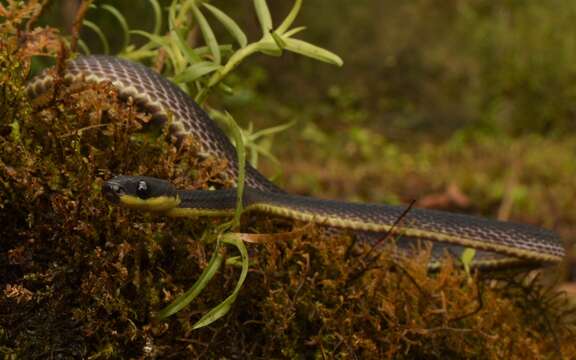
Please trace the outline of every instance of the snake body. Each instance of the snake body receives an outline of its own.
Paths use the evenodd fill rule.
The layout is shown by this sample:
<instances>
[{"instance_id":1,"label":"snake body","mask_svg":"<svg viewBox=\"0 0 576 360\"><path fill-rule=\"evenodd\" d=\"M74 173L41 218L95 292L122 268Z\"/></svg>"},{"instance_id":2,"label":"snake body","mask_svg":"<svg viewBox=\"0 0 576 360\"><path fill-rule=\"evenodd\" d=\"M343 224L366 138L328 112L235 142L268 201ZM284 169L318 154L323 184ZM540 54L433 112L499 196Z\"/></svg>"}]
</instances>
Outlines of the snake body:
<instances>
[{"instance_id":1,"label":"snake body","mask_svg":"<svg viewBox=\"0 0 576 360\"><path fill-rule=\"evenodd\" d=\"M131 97L137 105L150 114L153 123L160 124L167 123L170 117L170 125L169 132L177 141L191 134L204 154L228 161L229 166L225 169L226 175L232 180L236 180L238 167L236 152L234 147L223 132L215 123L188 95L175 85L152 70L140 64L131 62L114 57L101 55L81 56L67 63L64 76L65 80L71 83L79 81L98 82L111 82L117 90L121 98ZM246 184L251 187L273 192L283 191L247 163L246 170ZM34 98L50 89L54 81L54 75L47 71L34 78L27 86L28 97Z\"/></svg>"},{"instance_id":2,"label":"snake body","mask_svg":"<svg viewBox=\"0 0 576 360\"><path fill-rule=\"evenodd\" d=\"M246 171L244 206L249 210L315 223L360 233L384 233L393 231L401 248L418 240L432 241L439 250L454 249L460 252L467 247L479 250L474 265L481 267L487 264L493 267L507 267L514 262L540 265L559 262L564 256L564 247L555 233L533 226L493 220L472 216L425 209L412 209L404 217L401 223L393 226L406 207L375 204L361 204L299 196L286 193L268 180L248 163ZM130 97L152 115L153 121L165 123L171 118L169 131L177 140L189 135L193 137L203 153L227 160L226 174L234 181L238 175L238 166L235 149L226 136L199 106L182 90L158 74L142 65L108 56L81 56L68 63L65 73L65 81L78 81L111 82L121 97ZM117 200L120 195L145 204L170 199L168 208L163 212L172 216L230 215L236 207L236 189L209 191L188 191L176 190L167 182L152 178L123 176L109 181L104 185L104 193ZM31 81L28 87L29 96L33 98L46 91L54 81L54 77L47 72ZM157 196L140 199L133 185L143 181L156 192Z\"/></svg>"}]
</instances>

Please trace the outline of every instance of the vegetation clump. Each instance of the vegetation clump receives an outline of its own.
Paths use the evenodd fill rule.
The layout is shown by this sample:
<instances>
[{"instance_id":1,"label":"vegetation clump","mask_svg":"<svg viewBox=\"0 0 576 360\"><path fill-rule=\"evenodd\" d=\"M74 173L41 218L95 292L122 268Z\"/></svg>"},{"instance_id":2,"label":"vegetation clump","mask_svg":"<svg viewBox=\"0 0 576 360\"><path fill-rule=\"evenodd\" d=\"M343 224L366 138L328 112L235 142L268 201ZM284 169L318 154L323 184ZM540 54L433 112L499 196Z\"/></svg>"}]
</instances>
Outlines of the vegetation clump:
<instances>
[{"instance_id":1,"label":"vegetation clump","mask_svg":"<svg viewBox=\"0 0 576 360\"><path fill-rule=\"evenodd\" d=\"M438 274L429 275L425 266L426 252L411 261L397 262L382 255L377 265L366 268L365 256L351 253L352 239L345 235L331 236L316 229L303 230L287 241L268 241L253 247L251 270L245 285L228 316L202 329L192 331L192 325L201 315L225 298L234 289L239 269L226 265L195 302L167 320L159 321L153 315L189 287L208 262L214 247L201 240L213 238L218 222L165 219L112 207L100 195L100 185L114 174L144 174L173 180L180 187L232 186L218 176L224 165L217 159L198 157L193 138L176 147L167 140L164 133L143 132L150 118L132 103L119 100L111 84L77 84L70 86L57 80L53 89L31 104L24 90L31 56L39 50L56 56L58 65L63 63L66 53L60 41L45 42L46 46L20 47L23 36L41 36L34 30L24 30L25 19L33 18L41 8L4 18L0 48L0 115L0 226L3 230L0 249L0 353L7 358L138 358L142 357L341 358L536 358L576 354L574 314L554 290L542 288L532 276L510 276L505 280L488 280L466 274L448 261ZM247 219L243 227L270 231L287 226L281 219ZM56 32L46 29L52 40L59 40ZM22 30L8 32L8 25Z\"/></svg>"}]
</instances>

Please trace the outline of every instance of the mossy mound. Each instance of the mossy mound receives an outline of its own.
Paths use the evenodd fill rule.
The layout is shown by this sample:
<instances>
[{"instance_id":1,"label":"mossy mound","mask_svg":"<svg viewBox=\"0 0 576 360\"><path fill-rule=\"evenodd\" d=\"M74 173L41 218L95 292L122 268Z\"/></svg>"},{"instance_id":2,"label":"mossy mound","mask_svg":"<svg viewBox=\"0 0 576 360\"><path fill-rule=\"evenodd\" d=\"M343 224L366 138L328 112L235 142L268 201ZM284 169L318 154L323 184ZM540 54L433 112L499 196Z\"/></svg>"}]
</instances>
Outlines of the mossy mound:
<instances>
[{"instance_id":1,"label":"mossy mound","mask_svg":"<svg viewBox=\"0 0 576 360\"><path fill-rule=\"evenodd\" d=\"M167 321L156 321L152 315L193 283L205 265L214 247L199 240L210 237L215 225L210 221L178 220L154 217L111 207L100 195L101 182L116 174L143 174L171 179L179 186L191 188L222 183L217 174L224 164L195 156L193 138L178 149L165 140L164 134L148 135L140 131L148 118L129 103L119 101L113 88L108 85L81 84L73 87L58 84L53 91L31 105L25 94L25 65L30 59L5 40L0 57L2 85L0 131L0 225L3 230L0 245L0 350L6 357L35 358L58 357L123 358L164 357L289 358L371 358L484 359L567 357L576 354L575 331L576 321L560 295L537 285L533 278L508 275L506 282L471 278L448 262L440 273L427 275L425 255L401 264L383 257L377 265L357 276L365 264L363 255L351 255L349 236L334 238L313 230L289 240L254 246L252 267L245 286L228 316L207 327L192 332L191 326L200 316L231 293L240 271L232 266L225 267L195 302ZM257 218L257 227L269 230L278 224Z\"/></svg>"}]
</instances>

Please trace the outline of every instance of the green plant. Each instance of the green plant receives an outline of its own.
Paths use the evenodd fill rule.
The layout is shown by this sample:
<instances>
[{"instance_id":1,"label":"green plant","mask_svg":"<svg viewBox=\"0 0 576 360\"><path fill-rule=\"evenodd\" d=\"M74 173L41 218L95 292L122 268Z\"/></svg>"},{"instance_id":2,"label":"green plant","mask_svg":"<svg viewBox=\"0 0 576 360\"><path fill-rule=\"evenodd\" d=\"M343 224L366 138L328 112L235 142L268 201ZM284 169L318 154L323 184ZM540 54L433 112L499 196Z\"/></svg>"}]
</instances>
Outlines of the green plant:
<instances>
[{"instance_id":1,"label":"green plant","mask_svg":"<svg viewBox=\"0 0 576 360\"><path fill-rule=\"evenodd\" d=\"M278 57L285 50L300 54L318 60L337 65L342 65L342 61L337 55L310 43L294 38L304 27L291 28L293 23L301 8L303 0L295 0L293 7L279 26L274 27L266 0L253 0L254 8L261 27L262 36L259 40L249 43L246 34L233 19L220 9L200 0L173 0L168 9L168 27L166 35L162 35L162 10L157 0L149 0L155 16L155 24L152 32L140 30L130 30L128 23L120 11L108 4L101 5L102 9L112 15L118 22L123 33L122 48L118 56L135 61L160 60L167 66L162 66L167 77L202 104L213 89L220 87L228 91L232 90L222 82L249 56L259 53ZM241 131L230 114L213 109L211 112L214 118L226 124L231 131L234 142L238 150L238 157L240 166L238 186L238 207L235 220L221 227L216 237L216 246L210 262L196 283L185 293L179 297L158 314L159 318L165 318L179 311L197 296L212 278L222 263L221 243L236 247L241 253L242 274L234 292L224 301L210 311L197 322L194 328L205 326L226 314L237 295L246 276L248 265L247 253L242 241L234 233L228 233L229 229L238 227L241 213L244 166L245 156L244 144L250 148L252 163L256 163L259 154L274 157L256 142L260 137L273 134L291 125L283 125L260 131L253 132L251 127L246 131ZM209 12L229 33L235 39L236 45L219 43L209 22L203 12ZM106 54L111 50L104 33L94 22L83 20L83 24L96 33ZM192 33L199 28L206 46L197 46L189 41ZM131 44L131 35L141 36L149 40L139 48ZM88 53L88 46L80 41L82 49Z\"/></svg>"},{"instance_id":2,"label":"green plant","mask_svg":"<svg viewBox=\"0 0 576 360\"><path fill-rule=\"evenodd\" d=\"M293 37L303 31L306 27L291 27L301 8L303 0L295 0L293 7L281 23L275 28L266 0L254 0L253 4L261 27L262 35L259 40L249 42L245 33L233 19L220 9L201 0L173 0L168 10L168 27L166 34L162 35L162 9L156 0L149 0L154 12L156 21L152 31L130 30L128 23L122 14L110 5L101 5L102 9L112 14L117 19L123 34L122 49L118 55L128 59L140 61L158 58L159 52L166 56L166 67L164 74L195 98L199 103L203 103L210 92L222 83L231 72L250 56L259 53L277 57L285 50L321 61L340 66L343 64L341 58L329 51L305 41ZM205 15L206 11L229 32L236 44L220 44L211 25ZM110 50L104 33L92 21L84 20L84 24L94 31L99 37L106 52ZM137 47L131 44L131 35L143 36L148 40L144 45ZM195 44L194 34L199 29L205 45L201 46ZM83 45L84 51L88 51L88 47ZM231 89L222 84L227 91Z\"/></svg>"},{"instance_id":3,"label":"green plant","mask_svg":"<svg viewBox=\"0 0 576 360\"><path fill-rule=\"evenodd\" d=\"M301 9L303 0L296 0L286 17L275 28L266 0L253 0L254 9L260 24L262 34L260 39L250 42L241 27L226 13L203 0L172 0L167 12L167 28L164 32L164 14L158 0L148 0L154 15L154 25L151 31L130 29L129 23L119 10L107 3L98 7L104 11L111 14L118 24L121 32L122 44L118 56L134 61L151 62L159 65L164 75L204 106L204 101L213 90L219 89L229 94L233 89L225 83L226 78L242 63L254 54L263 54L271 56L281 56L284 50L300 54L313 59L340 66L344 63L336 54L310 43L293 37L303 31L305 27L291 27ZM249 161L256 166L260 154L277 162L271 153L260 143L268 137L289 127L291 123L260 130L254 130L251 125L241 131L245 146L249 148ZM235 42L231 44L219 42L205 13L211 15L231 36ZM106 54L111 50L105 33L97 24L89 20L84 20L84 25L96 34ZM215 120L220 121L225 118L225 114L216 109L208 109ZM139 46L133 44L133 35L144 37L148 41ZM79 43L84 53L90 53L89 47L81 39ZM197 44L196 35L200 29L204 45ZM95 10L96 5L90 5Z\"/></svg>"}]
</instances>

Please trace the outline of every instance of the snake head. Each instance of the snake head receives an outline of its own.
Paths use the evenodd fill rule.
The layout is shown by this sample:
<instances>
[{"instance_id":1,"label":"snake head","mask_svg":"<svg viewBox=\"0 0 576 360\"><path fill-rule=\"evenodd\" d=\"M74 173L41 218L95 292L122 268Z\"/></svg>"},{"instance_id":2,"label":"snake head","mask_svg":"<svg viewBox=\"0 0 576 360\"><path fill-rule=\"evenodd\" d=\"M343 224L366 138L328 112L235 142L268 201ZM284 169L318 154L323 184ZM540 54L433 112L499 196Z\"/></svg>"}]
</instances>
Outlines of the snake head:
<instances>
[{"instance_id":1,"label":"snake head","mask_svg":"<svg viewBox=\"0 0 576 360\"><path fill-rule=\"evenodd\" d=\"M167 211L178 206L180 202L176 189L168 181L156 178L143 176L125 176L121 175L105 182L102 187L102 194L111 203L127 207L150 211L159 212Z\"/></svg>"}]
</instances>

